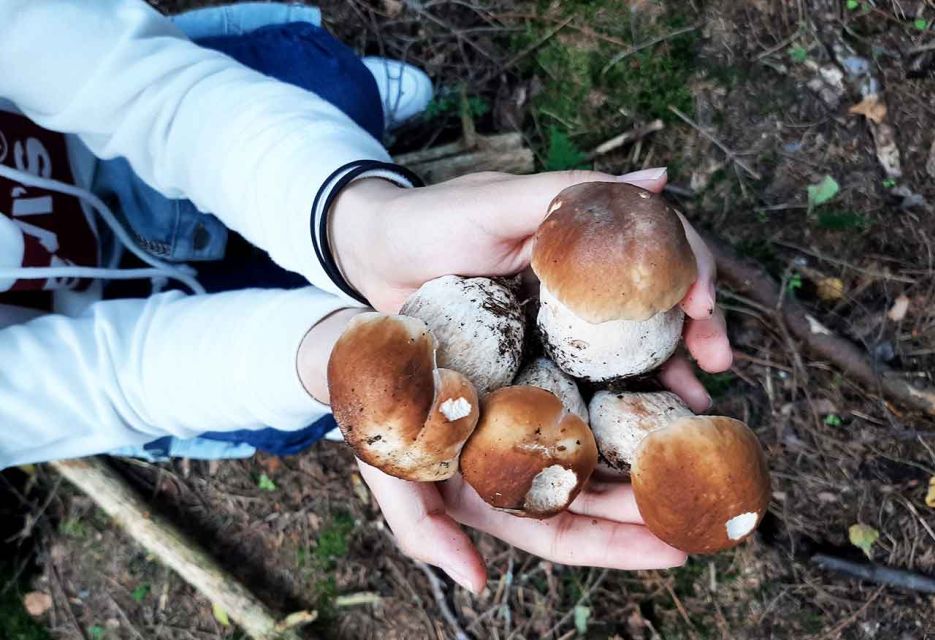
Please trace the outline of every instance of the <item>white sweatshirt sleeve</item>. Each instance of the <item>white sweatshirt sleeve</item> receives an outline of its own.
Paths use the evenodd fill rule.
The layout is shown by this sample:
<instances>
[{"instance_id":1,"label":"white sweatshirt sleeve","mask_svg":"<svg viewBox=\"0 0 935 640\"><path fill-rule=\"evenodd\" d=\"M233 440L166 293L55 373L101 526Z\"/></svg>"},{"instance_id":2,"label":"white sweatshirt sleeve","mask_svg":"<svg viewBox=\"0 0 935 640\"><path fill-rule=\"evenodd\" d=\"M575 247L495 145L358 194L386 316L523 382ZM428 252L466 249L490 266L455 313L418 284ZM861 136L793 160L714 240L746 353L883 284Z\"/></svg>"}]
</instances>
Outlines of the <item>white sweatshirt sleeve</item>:
<instances>
[{"instance_id":1,"label":"white sweatshirt sleeve","mask_svg":"<svg viewBox=\"0 0 935 640\"><path fill-rule=\"evenodd\" d=\"M99 302L79 317L47 316L0 330L0 467L104 452L124 446L145 444L165 435L191 437L205 432L273 427L285 430L302 429L329 410L310 396L303 388L296 369L297 349L306 332L322 318L345 305L337 298L310 287L296 290L246 290L206 296L185 296L175 291L146 299Z\"/></svg>"},{"instance_id":2,"label":"white sweatshirt sleeve","mask_svg":"<svg viewBox=\"0 0 935 640\"><path fill-rule=\"evenodd\" d=\"M248 69L223 54L196 46L164 17L140 0L1 0L0 17L0 95L13 101L23 113L47 129L76 134L101 158L125 157L144 180L168 197L189 198L200 210L217 215L224 223L264 250L282 267L301 274L319 288L340 295L315 256L309 230L310 212L316 194L334 170L354 160L390 160L382 145L331 104L316 95Z\"/></svg>"}]
</instances>

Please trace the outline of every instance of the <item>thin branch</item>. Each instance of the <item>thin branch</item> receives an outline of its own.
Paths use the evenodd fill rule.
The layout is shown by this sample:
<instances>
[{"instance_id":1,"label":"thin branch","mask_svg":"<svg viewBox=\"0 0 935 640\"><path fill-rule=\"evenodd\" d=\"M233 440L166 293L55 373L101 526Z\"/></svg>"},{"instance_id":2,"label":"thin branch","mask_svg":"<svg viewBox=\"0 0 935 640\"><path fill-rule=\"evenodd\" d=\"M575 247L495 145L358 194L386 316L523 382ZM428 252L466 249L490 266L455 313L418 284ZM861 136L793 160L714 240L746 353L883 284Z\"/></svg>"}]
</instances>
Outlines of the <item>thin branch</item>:
<instances>
[{"instance_id":1,"label":"thin branch","mask_svg":"<svg viewBox=\"0 0 935 640\"><path fill-rule=\"evenodd\" d=\"M436 604L439 608L443 616L448 623L455 635L456 640L470 640L469 637L463 629L449 607L442 589L442 582L428 565L419 561L413 561L416 566L425 574L428 579Z\"/></svg>"},{"instance_id":2,"label":"thin branch","mask_svg":"<svg viewBox=\"0 0 935 640\"><path fill-rule=\"evenodd\" d=\"M811 562L821 568L840 573L847 576L879 584L916 592L935 594L935 578L914 572L886 567L875 563L860 563L825 554L816 554L811 558Z\"/></svg>"},{"instance_id":3,"label":"thin branch","mask_svg":"<svg viewBox=\"0 0 935 640\"><path fill-rule=\"evenodd\" d=\"M754 179L759 180L762 178L760 174L750 167L748 164L738 157L736 153L678 109L674 105L669 105L668 109L683 121L694 129L724 152L731 161L742 169Z\"/></svg>"},{"instance_id":4,"label":"thin branch","mask_svg":"<svg viewBox=\"0 0 935 640\"><path fill-rule=\"evenodd\" d=\"M632 47L615 55L601 70L601 75L605 74L614 66L628 57L643 50L647 49L666 41L687 33L697 30L701 25L695 24L671 32Z\"/></svg>"}]
</instances>

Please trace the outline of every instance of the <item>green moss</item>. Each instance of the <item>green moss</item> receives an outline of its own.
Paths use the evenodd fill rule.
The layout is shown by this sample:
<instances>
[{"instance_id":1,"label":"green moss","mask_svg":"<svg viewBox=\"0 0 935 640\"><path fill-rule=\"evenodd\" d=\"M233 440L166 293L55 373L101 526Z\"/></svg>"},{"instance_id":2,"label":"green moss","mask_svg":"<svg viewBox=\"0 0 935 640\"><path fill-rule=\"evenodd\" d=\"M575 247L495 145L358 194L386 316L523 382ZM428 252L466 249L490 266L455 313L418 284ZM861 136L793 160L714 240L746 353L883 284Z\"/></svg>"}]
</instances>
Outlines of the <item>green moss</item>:
<instances>
[{"instance_id":1,"label":"green moss","mask_svg":"<svg viewBox=\"0 0 935 640\"><path fill-rule=\"evenodd\" d=\"M86 524L77 518L69 518L62 521L59 526L59 532L68 537L80 540L86 539L89 534L88 528Z\"/></svg>"},{"instance_id":2,"label":"green moss","mask_svg":"<svg viewBox=\"0 0 935 640\"><path fill-rule=\"evenodd\" d=\"M575 17L577 24L586 24L593 30L636 46L661 38L660 42L622 58L616 58L625 49L617 44L569 29L547 38L554 24L529 22L523 31L512 36L510 46L514 52L528 51L530 46L539 45L532 54L525 56L518 64L520 73L525 76L537 75L542 81L542 91L533 99L532 112L547 139L540 141L544 150L549 148L552 128L557 128L581 148L590 148L618 132L634 120L647 121L656 118L671 121L676 117L669 109L670 104L685 112L692 111L692 96L687 86L694 70L696 32L689 32L669 38L671 33L687 25L682 11L672 4L673 12L653 20L632 11L628 5L617 0L579 0L561 2L561 17Z\"/></svg>"},{"instance_id":3,"label":"green moss","mask_svg":"<svg viewBox=\"0 0 935 640\"><path fill-rule=\"evenodd\" d=\"M318 562L323 566L338 558L347 556L349 537L354 527L354 519L347 513L338 513L333 516L331 521L320 532L315 550L315 556Z\"/></svg>"}]
</instances>

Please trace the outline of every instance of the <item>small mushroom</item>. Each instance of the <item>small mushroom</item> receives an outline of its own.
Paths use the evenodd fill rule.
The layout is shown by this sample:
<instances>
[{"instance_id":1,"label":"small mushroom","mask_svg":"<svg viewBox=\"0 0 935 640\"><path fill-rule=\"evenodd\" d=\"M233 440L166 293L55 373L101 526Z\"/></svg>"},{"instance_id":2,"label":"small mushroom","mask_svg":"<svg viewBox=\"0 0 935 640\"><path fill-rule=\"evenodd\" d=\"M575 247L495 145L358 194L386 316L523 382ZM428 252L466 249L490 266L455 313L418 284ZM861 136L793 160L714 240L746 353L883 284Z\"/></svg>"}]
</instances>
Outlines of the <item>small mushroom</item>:
<instances>
[{"instance_id":1,"label":"small mushroom","mask_svg":"<svg viewBox=\"0 0 935 640\"><path fill-rule=\"evenodd\" d=\"M489 505L517 515L535 518L547 518L567 508L581 490L593 471L597 461L597 448L592 434L586 423L565 408L560 400L551 392L533 386L511 386L494 391L483 399L480 422L461 453L460 466L463 477Z\"/></svg>"},{"instance_id":2,"label":"small mushroom","mask_svg":"<svg viewBox=\"0 0 935 640\"><path fill-rule=\"evenodd\" d=\"M423 321L414 318L363 312L352 320L333 348L328 365L328 380L332 411L346 441L361 460L391 475L409 480L437 481L449 478L458 470L458 457L465 442L476 426L479 410L477 393L469 380L458 372L435 367L436 340Z\"/></svg>"},{"instance_id":3,"label":"small mushroom","mask_svg":"<svg viewBox=\"0 0 935 640\"><path fill-rule=\"evenodd\" d=\"M559 193L550 205L549 214L535 234L531 265L541 282L538 324L546 350L558 366L571 375L597 382L638 375L656 368L675 352L685 316L678 305L697 276L696 262L679 217L661 196L626 183L592 182L572 186Z\"/></svg>"},{"instance_id":4,"label":"small mushroom","mask_svg":"<svg viewBox=\"0 0 935 640\"><path fill-rule=\"evenodd\" d=\"M520 367L525 331L525 320L514 292L506 286L488 278L462 278L455 276L444 276L428 282L412 295L402 307L401 313L424 321L439 342L438 358L439 365L462 373L474 384L479 393L483 394L509 384Z\"/></svg>"},{"instance_id":5,"label":"small mushroom","mask_svg":"<svg viewBox=\"0 0 935 640\"><path fill-rule=\"evenodd\" d=\"M649 529L667 544L689 553L712 553L736 546L750 535L765 515L770 495L770 482L765 456L755 435L742 421L718 416L695 416L671 393L612 393L604 391L596 393L590 404L592 427L603 456L619 465L629 465L634 494L640 513Z\"/></svg>"},{"instance_id":6,"label":"small mushroom","mask_svg":"<svg viewBox=\"0 0 935 640\"><path fill-rule=\"evenodd\" d=\"M562 371L549 358L541 357L536 359L521 370L514 382L515 385L525 385L537 387L551 392L558 397L566 408L587 423L589 419L587 407L574 380Z\"/></svg>"}]
</instances>

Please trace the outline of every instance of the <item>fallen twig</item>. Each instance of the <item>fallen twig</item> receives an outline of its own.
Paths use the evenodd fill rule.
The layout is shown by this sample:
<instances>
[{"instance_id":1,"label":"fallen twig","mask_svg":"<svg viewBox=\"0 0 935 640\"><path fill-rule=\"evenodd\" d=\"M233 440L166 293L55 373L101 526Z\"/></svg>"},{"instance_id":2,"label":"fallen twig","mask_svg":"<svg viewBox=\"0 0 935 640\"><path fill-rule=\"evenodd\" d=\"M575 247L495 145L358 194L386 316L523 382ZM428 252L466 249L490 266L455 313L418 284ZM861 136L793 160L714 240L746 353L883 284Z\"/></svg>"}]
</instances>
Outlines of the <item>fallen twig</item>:
<instances>
[{"instance_id":1,"label":"fallen twig","mask_svg":"<svg viewBox=\"0 0 935 640\"><path fill-rule=\"evenodd\" d=\"M87 495L122 527L133 540L145 548L221 608L254 640L299 640L293 631L280 628L273 614L250 592L172 524L150 511L125 481L99 458L52 462L52 467Z\"/></svg>"},{"instance_id":2,"label":"fallen twig","mask_svg":"<svg viewBox=\"0 0 935 640\"><path fill-rule=\"evenodd\" d=\"M816 319L801 303L789 296L784 296L778 284L758 265L739 256L721 240L705 232L705 239L715 256L719 275L731 289L774 311L787 327L790 333L814 353L829 361L846 374L868 388L879 392L884 396L914 410L935 417L935 389L928 387L916 388L900 372L872 363L866 353L849 341L835 334Z\"/></svg>"},{"instance_id":3,"label":"fallen twig","mask_svg":"<svg viewBox=\"0 0 935 640\"><path fill-rule=\"evenodd\" d=\"M563 29L576 17L572 15L561 22L536 41L517 53L484 77L479 84L483 84L493 79L542 46Z\"/></svg>"},{"instance_id":4,"label":"fallen twig","mask_svg":"<svg viewBox=\"0 0 935 640\"><path fill-rule=\"evenodd\" d=\"M444 592L442 590L442 582L433 571L426 563L418 561L413 562L427 577L436 603L446 621L454 632L456 640L470 640L469 637L460 625L457 619L451 611L445 598Z\"/></svg>"},{"instance_id":5,"label":"fallen twig","mask_svg":"<svg viewBox=\"0 0 935 640\"><path fill-rule=\"evenodd\" d=\"M614 66L626 58L638 52L679 36L698 29L702 25L696 24L675 30L671 32L632 47L615 55L601 70L601 75L605 74Z\"/></svg>"},{"instance_id":6,"label":"fallen twig","mask_svg":"<svg viewBox=\"0 0 935 640\"><path fill-rule=\"evenodd\" d=\"M609 153L633 141L640 140L650 134L664 129L664 124L661 120L657 119L645 125L636 127L630 130L620 134L602 143L587 155L587 159L591 160L595 157Z\"/></svg>"},{"instance_id":7,"label":"fallen twig","mask_svg":"<svg viewBox=\"0 0 935 640\"><path fill-rule=\"evenodd\" d=\"M704 137L717 146L723 152L727 155L728 159L745 171L748 175L757 180L761 180L761 175L749 166L746 162L739 158L737 154L712 135L673 105L669 105L668 109L684 122L696 130Z\"/></svg>"},{"instance_id":8,"label":"fallen twig","mask_svg":"<svg viewBox=\"0 0 935 640\"><path fill-rule=\"evenodd\" d=\"M924 593L935 594L935 578L914 572L886 567L875 563L860 563L825 554L817 554L811 557L811 562L821 568L878 584Z\"/></svg>"}]
</instances>

